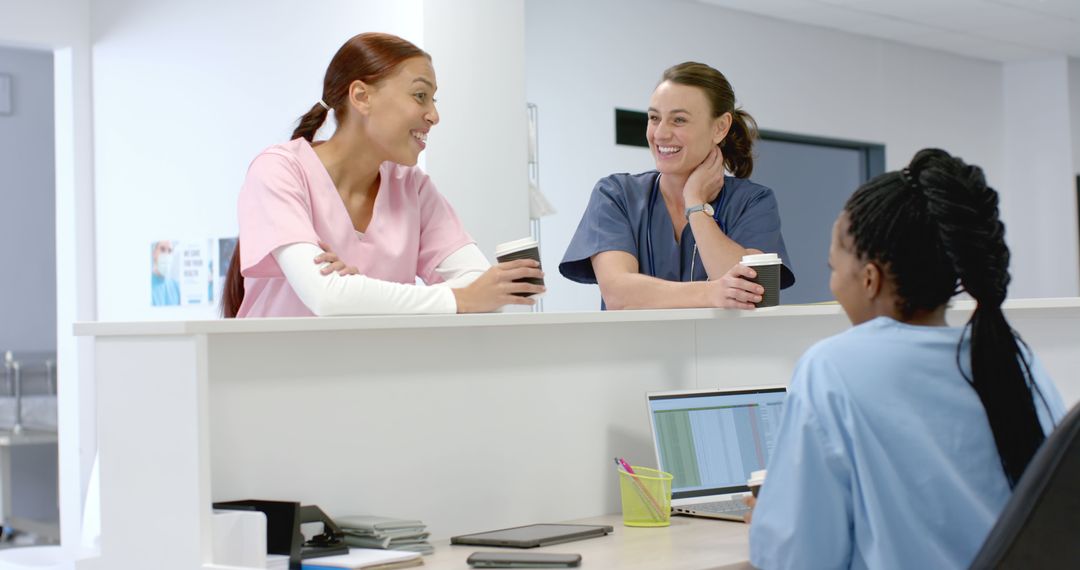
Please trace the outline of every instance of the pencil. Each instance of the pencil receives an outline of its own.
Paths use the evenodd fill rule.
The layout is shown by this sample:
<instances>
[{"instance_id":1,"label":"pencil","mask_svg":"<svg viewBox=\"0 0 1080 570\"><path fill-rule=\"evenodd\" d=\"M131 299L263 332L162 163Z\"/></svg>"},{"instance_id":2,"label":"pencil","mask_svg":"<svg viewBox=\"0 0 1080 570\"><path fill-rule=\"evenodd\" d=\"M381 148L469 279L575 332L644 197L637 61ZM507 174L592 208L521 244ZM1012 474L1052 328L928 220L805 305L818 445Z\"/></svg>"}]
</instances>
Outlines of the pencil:
<instances>
[{"instance_id":1,"label":"pencil","mask_svg":"<svg viewBox=\"0 0 1080 570\"><path fill-rule=\"evenodd\" d=\"M654 520L661 522L665 520L663 508L649 490L647 489L629 464L616 456L615 462L619 471L625 472L633 482L635 489L650 511Z\"/></svg>"}]
</instances>

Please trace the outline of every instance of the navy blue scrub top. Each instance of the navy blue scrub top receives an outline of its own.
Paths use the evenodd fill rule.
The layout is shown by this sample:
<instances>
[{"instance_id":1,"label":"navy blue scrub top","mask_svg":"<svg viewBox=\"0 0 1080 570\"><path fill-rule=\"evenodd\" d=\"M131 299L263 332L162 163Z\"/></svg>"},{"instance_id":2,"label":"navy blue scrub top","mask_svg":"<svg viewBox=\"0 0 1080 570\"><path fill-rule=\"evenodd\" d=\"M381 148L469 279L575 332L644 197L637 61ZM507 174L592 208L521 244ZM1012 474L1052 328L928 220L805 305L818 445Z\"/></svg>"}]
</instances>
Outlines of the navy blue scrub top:
<instances>
[{"instance_id":1,"label":"navy blue scrub top","mask_svg":"<svg viewBox=\"0 0 1080 570\"><path fill-rule=\"evenodd\" d=\"M651 232L654 277L672 281L690 281L693 253L696 242L689 223L685 226L680 241L676 243L672 222L658 190L649 228L649 205L659 173L655 170L637 174L614 174L600 180L594 189L586 210L559 266L560 274L575 282L593 284L597 283L591 260L593 255L606 251L624 251L637 257L640 273L650 274L647 232ZM781 289L789 287L796 281L783 239L777 201L771 189L746 179L726 176L723 190L712 203L719 225L728 237L743 247L779 254L782 261ZM699 253L696 257L692 274L695 281L706 281L707 275Z\"/></svg>"}]
</instances>

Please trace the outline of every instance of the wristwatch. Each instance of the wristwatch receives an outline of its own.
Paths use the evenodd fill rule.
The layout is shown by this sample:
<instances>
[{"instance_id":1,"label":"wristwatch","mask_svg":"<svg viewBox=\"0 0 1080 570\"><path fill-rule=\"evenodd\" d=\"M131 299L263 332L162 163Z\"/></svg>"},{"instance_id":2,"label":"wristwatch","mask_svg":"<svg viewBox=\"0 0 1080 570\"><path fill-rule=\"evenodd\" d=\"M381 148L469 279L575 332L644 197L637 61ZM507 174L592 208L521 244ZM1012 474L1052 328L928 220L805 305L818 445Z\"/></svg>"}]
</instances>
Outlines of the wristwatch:
<instances>
[{"instance_id":1,"label":"wristwatch","mask_svg":"<svg viewBox=\"0 0 1080 570\"><path fill-rule=\"evenodd\" d=\"M715 211L711 204L708 203L704 203L699 205L693 206L686 209L685 214L688 221L691 214L696 212L701 211L705 213L711 217L714 216Z\"/></svg>"}]
</instances>

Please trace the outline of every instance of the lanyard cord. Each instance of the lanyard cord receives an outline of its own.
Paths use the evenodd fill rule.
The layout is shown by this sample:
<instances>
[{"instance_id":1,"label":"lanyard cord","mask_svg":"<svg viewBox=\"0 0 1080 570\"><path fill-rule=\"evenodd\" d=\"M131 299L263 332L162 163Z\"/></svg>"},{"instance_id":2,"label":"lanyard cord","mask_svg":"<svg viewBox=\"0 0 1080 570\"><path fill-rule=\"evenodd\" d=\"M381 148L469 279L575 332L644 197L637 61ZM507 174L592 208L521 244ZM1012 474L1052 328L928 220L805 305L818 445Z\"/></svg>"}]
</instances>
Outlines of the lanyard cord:
<instances>
[{"instance_id":1,"label":"lanyard cord","mask_svg":"<svg viewBox=\"0 0 1080 570\"><path fill-rule=\"evenodd\" d=\"M656 277L656 273L654 257L654 252L652 240L652 226L653 214L659 191L659 187L660 173L655 178L650 194L647 209L646 244L648 258L647 263L650 276ZM713 217L723 233L727 235L726 224L720 220L720 217L728 195L723 188L720 193ZM696 237L692 256L690 280L693 281L694 272L696 261L697 248Z\"/></svg>"}]
</instances>

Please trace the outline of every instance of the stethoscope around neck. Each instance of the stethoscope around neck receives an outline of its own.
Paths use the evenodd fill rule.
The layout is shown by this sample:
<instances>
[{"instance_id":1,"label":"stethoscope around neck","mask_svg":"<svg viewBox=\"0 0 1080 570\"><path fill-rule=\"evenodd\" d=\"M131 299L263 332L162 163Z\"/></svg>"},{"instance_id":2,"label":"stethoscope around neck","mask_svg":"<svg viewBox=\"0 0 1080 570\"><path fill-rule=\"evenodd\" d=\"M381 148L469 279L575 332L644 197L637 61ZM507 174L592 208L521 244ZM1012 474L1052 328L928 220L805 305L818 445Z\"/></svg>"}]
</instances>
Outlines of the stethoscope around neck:
<instances>
[{"instance_id":1,"label":"stethoscope around neck","mask_svg":"<svg viewBox=\"0 0 1080 570\"><path fill-rule=\"evenodd\" d=\"M656 277L655 259L652 237L652 226L653 214L660 190L659 186L660 176L658 172L653 184L648 201L645 238L648 257L647 262L650 277ZM726 187L721 189L718 201L714 210L713 217L723 233L727 234L726 224L720 219L728 194ZM697 247L695 237L694 253L691 260L691 281L693 281L693 276Z\"/></svg>"}]
</instances>

